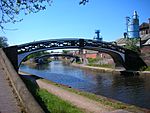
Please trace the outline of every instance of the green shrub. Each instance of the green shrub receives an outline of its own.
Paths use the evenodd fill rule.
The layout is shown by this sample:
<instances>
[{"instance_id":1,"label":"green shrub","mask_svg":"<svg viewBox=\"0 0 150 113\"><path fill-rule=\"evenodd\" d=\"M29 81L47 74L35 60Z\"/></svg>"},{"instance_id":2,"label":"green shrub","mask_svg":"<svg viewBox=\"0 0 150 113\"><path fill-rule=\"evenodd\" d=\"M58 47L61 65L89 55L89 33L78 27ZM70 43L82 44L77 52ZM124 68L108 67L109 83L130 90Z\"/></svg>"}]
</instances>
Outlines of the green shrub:
<instances>
[{"instance_id":1,"label":"green shrub","mask_svg":"<svg viewBox=\"0 0 150 113\"><path fill-rule=\"evenodd\" d=\"M82 63L81 61L79 61L75 63L79 64L83 64Z\"/></svg>"},{"instance_id":2,"label":"green shrub","mask_svg":"<svg viewBox=\"0 0 150 113\"><path fill-rule=\"evenodd\" d=\"M145 71L150 71L150 66L148 66Z\"/></svg>"},{"instance_id":3,"label":"green shrub","mask_svg":"<svg viewBox=\"0 0 150 113\"><path fill-rule=\"evenodd\" d=\"M96 63L100 60L102 59L99 58L88 58L88 62L91 63Z\"/></svg>"}]
</instances>

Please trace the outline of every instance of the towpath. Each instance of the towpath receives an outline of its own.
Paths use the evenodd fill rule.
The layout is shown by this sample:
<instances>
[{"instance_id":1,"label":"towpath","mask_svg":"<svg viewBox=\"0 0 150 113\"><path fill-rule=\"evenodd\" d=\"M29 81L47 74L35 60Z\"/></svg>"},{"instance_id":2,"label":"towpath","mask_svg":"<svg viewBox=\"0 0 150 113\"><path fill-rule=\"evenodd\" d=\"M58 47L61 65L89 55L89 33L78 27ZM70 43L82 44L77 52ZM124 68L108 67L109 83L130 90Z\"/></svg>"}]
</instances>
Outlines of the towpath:
<instances>
[{"instance_id":1,"label":"towpath","mask_svg":"<svg viewBox=\"0 0 150 113\"><path fill-rule=\"evenodd\" d=\"M43 81L41 79L37 79L36 81L40 88L46 89L49 92L55 95L56 95L64 100L68 101L79 108L84 109L85 112L88 113L130 113L130 112L123 110L115 110L112 108L108 106L105 106L95 101L85 97L79 95L74 93L61 88L56 86Z\"/></svg>"},{"instance_id":2,"label":"towpath","mask_svg":"<svg viewBox=\"0 0 150 113\"><path fill-rule=\"evenodd\" d=\"M4 63L2 56L1 58L1 53L0 56L0 113L21 113L21 110L19 106L18 105L17 99L16 99L11 86L10 87L9 81L5 72L5 68L7 68L3 65Z\"/></svg>"}]
</instances>

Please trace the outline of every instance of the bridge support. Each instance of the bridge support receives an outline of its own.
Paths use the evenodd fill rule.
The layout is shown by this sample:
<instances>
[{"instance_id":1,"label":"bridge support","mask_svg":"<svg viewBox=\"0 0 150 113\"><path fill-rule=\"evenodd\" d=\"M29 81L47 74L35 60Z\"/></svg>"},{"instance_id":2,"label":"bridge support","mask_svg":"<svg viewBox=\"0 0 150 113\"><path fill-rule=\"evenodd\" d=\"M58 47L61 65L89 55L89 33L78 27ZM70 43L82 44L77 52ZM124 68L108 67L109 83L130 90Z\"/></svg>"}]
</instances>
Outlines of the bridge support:
<instances>
[{"instance_id":1,"label":"bridge support","mask_svg":"<svg viewBox=\"0 0 150 113\"><path fill-rule=\"evenodd\" d=\"M12 47L3 48L4 51L6 55L12 64L15 70L18 71L18 55L17 51L18 47L16 46L10 46Z\"/></svg>"},{"instance_id":2,"label":"bridge support","mask_svg":"<svg viewBox=\"0 0 150 113\"><path fill-rule=\"evenodd\" d=\"M146 63L141 59L143 58L139 58L141 57L136 53L130 50L126 50L125 53L125 66L126 70L132 70L137 71L142 70L147 67Z\"/></svg>"}]
</instances>

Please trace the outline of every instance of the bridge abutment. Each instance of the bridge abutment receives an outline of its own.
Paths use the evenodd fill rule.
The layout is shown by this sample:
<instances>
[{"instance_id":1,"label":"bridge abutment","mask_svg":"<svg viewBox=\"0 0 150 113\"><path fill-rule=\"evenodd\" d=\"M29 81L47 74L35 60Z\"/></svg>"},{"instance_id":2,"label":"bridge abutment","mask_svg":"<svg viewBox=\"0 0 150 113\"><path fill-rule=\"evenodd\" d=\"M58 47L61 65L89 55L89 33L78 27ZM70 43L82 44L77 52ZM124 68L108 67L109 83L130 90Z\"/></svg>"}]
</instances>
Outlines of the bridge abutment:
<instances>
[{"instance_id":1,"label":"bridge abutment","mask_svg":"<svg viewBox=\"0 0 150 113\"><path fill-rule=\"evenodd\" d=\"M125 53L125 68L128 70L132 70L137 71L142 70L147 67L146 63L141 59L143 58L139 58L141 57L136 53L130 50L126 50Z\"/></svg>"},{"instance_id":2,"label":"bridge abutment","mask_svg":"<svg viewBox=\"0 0 150 113\"><path fill-rule=\"evenodd\" d=\"M3 49L6 55L11 62L11 63L16 71L18 72L18 67L19 69L18 64L18 55L17 51L18 47L16 46L9 46L11 47L3 48Z\"/></svg>"}]
</instances>

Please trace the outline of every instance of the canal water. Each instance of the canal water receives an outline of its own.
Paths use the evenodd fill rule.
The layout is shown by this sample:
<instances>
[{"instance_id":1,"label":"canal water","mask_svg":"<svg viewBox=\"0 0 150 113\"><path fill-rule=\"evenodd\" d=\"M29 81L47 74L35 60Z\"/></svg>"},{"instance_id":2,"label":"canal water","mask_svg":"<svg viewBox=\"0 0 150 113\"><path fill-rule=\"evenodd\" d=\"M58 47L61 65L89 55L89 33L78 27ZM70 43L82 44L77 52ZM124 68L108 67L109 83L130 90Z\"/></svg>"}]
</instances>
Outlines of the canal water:
<instances>
[{"instance_id":1,"label":"canal water","mask_svg":"<svg viewBox=\"0 0 150 113\"><path fill-rule=\"evenodd\" d=\"M150 109L150 75L144 76L125 76L117 74L105 73L98 72L85 69L81 69L76 67L73 67L63 63L60 61L54 61L46 65L41 65L34 67L30 67L25 65L21 65L20 70L26 72L37 75L38 76L52 81L58 83L70 86L74 88L89 92L95 93L95 94L104 96L121 101L127 103L135 105L141 107Z\"/></svg>"}]
</instances>

